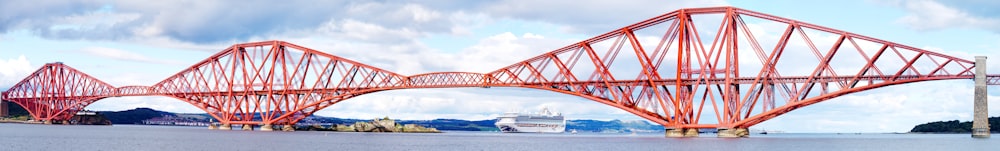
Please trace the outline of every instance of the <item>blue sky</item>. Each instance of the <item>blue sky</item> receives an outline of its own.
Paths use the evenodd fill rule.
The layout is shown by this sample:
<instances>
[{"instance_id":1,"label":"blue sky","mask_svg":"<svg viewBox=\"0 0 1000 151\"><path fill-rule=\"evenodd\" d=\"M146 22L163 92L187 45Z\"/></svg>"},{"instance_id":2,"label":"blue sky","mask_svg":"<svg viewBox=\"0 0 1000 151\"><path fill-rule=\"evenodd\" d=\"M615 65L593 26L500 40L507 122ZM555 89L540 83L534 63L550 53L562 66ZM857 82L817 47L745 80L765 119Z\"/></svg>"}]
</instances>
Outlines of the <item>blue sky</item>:
<instances>
[{"instance_id":1,"label":"blue sky","mask_svg":"<svg viewBox=\"0 0 1000 151\"><path fill-rule=\"evenodd\" d=\"M54 1L14 0L0 2L0 88L9 87L45 63L63 62L116 86L153 84L235 43L276 39L287 41L404 74L444 71L486 72L636 22L681 8L717 6L733 6L820 25L965 58L980 55L990 56L989 71L1000 71L1000 16L996 11L1000 3L974 0L945 1L923 0L902 1L886 0L806 1L735 1L713 0L700 1L650 0L622 1L589 1L561 0L537 2L508 0L476 1L323 1L292 1L277 3L233 1L180 1L146 2L95 0L91 1ZM753 127L794 132L906 132L916 124L933 121L971 118L972 81L954 80L900 85L849 95L800 109ZM392 117L406 119L454 118L479 120L492 118L501 112L512 110L535 110L546 105L573 118L641 120L635 116L608 106L563 94L514 88L462 89L423 89L388 91L357 97L318 112L317 115L356 118ZM164 97L122 97L102 100L86 108L92 110L121 110L144 107L175 112L197 113L202 111L178 100ZM990 100L996 102L1000 93L993 91ZM1000 110L992 110L991 115L1000 115ZM997 109L1000 103L993 103L990 107Z\"/></svg>"}]
</instances>

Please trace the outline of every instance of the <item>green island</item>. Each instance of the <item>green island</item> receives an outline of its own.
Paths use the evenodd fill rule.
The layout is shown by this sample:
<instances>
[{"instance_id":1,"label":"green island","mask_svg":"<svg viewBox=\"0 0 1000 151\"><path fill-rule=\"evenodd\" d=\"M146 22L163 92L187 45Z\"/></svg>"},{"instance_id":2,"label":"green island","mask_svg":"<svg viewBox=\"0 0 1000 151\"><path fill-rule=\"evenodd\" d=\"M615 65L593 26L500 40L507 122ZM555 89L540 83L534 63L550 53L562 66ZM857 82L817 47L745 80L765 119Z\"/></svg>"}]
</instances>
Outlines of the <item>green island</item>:
<instances>
[{"instance_id":1,"label":"green island","mask_svg":"<svg viewBox=\"0 0 1000 151\"><path fill-rule=\"evenodd\" d=\"M941 121L931 122L923 124L917 125L912 129L911 128L910 133L971 133L972 123L971 121L960 122L959 120L952 120L950 121ZM988 119L991 133L1000 133L1000 117L990 117Z\"/></svg>"}]
</instances>

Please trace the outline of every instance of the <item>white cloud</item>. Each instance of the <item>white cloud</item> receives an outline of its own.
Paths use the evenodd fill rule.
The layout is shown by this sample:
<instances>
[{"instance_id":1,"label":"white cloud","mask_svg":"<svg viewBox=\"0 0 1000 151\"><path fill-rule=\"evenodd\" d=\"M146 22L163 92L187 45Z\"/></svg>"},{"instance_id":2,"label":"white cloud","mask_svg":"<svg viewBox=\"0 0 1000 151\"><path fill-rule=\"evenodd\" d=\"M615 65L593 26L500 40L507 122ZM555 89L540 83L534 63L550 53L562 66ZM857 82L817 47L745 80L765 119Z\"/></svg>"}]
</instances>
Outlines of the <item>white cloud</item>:
<instances>
[{"instance_id":1,"label":"white cloud","mask_svg":"<svg viewBox=\"0 0 1000 151\"><path fill-rule=\"evenodd\" d=\"M553 23L565 25L572 31L579 33L594 34L600 34L619 27L630 24L675 10L683 8L718 6L724 6L729 4L722 0L707 0L695 1L673 0L647 0L625 1L579 0L557 0L535 1L503 0L494 4L490 4L484 7L485 12L492 16L503 18L512 18Z\"/></svg>"},{"instance_id":2,"label":"white cloud","mask_svg":"<svg viewBox=\"0 0 1000 151\"><path fill-rule=\"evenodd\" d=\"M144 55L127 51L112 48L100 47L88 47L79 50L89 55L111 59L126 61L142 62L147 63L167 64L178 65L185 64L174 61L165 60L149 58Z\"/></svg>"},{"instance_id":3,"label":"white cloud","mask_svg":"<svg viewBox=\"0 0 1000 151\"><path fill-rule=\"evenodd\" d=\"M0 60L0 88L5 88L10 87L19 82L37 69L37 67L32 66L30 62L23 54L18 57L4 60Z\"/></svg>"},{"instance_id":4,"label":"white cloud","mask_svg":"<svg viewBox=\"0 0 1000 151\"><path fill-rule=\"evenodd\" d=\"M528 59L556 49L572 43L569 39L554 39L546 38L541 35L530 33L524 33L520 37L510 32L506 32L482 39L478 43L467 48L457 54L450 55L450 60L456 60L455 62L447 64L453 67L457 71L485 73L493 71Z\"/></svg>"}]
</instances>

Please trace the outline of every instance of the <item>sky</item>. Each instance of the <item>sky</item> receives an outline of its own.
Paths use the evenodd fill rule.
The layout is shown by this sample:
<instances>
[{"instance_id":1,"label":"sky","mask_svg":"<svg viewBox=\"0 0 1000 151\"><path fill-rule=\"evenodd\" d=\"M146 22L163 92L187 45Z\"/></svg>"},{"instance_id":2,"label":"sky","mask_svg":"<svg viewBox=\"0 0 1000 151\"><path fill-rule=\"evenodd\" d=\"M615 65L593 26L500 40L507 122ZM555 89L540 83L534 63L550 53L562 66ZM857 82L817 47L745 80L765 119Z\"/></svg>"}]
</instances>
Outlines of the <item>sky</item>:
<instances>
[{"instance_id":1,"label":"sky","mask_svg":"<svg viewBox=\"0 0 1000 151\"><path fill-rule=\"evenodd\" d=\"M627 25L681 8L731 6L798 20L968 59L974 56L988 56L988 70L1000 73L1000 9L1000 2L979 0L908 0L780 1L706 0L702 1L656 0L603 1L577 0L524 1L508 0L465 1L457 0L431 1L284 1L280 2L223 0L215 1L184 0L147 2L100 0L0 0L0 88L10 87L46 63L61 62L116 86L151 85L233 44L267 40L283 40L406 75L446 71L487 72ZM907 132L916 124L945 120L972 120L972 80L947 80L898 85L843 96L793 111L750 128L796 132ZM642 118L603 104L559 93L515 88L448 88L395 90L363 95L337 104L316 113L321 116L367 119L388 116L401 119L424 119L447 118L476 120L491 119L506 111L535 110L545 107L561 112L571 119L638 120ZM88 106L88 110L116 111L142 107L181 113L204 113L199 109L174 98L160 97L120 97L104 99ZM989 92L990 115L1000 115L1000 91Z\"/></svg>"}]
</instances>

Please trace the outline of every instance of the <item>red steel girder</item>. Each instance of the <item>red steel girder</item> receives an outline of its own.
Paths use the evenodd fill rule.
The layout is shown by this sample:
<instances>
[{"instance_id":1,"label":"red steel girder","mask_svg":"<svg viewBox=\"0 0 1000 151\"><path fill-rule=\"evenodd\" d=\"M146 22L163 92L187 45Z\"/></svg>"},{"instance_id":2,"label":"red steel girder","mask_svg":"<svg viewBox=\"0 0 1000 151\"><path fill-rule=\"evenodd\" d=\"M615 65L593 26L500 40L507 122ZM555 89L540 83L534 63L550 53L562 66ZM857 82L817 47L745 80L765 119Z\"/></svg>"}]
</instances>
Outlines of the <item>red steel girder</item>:
<instances>
[{"instance_id":1,"label":"red steel girder","mask_svg":"<svg viewBox=\"0 0 1000 151\"><path fill-rule=\"evenodd\" d=\"M738 127L745 128L801 107L842 95L885 86L930 80L971 79L973 65L971 61L869 37L802 22L732 7L715 7L678 10L609 32L529 59L486 74L497 79L492 86L534 86L553 89L617 107L668 127L684 128L703 127L727 128ZM755 25L761 22L785 27L784 32L761 33L748 25L747 18L756 19ZM718 22L713 26L702 26L699 22ZM719 20L696 20L718 15ZM832 40L812 40L823 36L831 36ZM707 123L700 122L705 118L715 118ZM765 49L767 43L775 46ZM797 67L808 70L796 71ZM707 29L714 32L699 32Z\"/></svg>"},{"instance_id":2,"label":"red steel girder","mask_svg":"<svg viewBox=\"0 0 1000 151\"><path fill-rule=\"evenodd\" d=\"M987 80L987 85L1000 85L1000 75L987 75L986 82Z\"/></svg>"},{"instance_id":3,"label":"red steel girder","mask_svg":"<svg viewBox=\"0 0 1000 151\"><path fill-rule=\"evenodd\" d=\"M156 95L177 98L204 110L224 124L293 124L317 111L356 96L387 90L419 88L470 87L519 87L552 91L580 97L617 108L671 128L746 128L796 109L847 94L894 85L935 80L972 79L974 66L971 61L896 43L812 24L733 7L682 9L664 14L539 55L487 73L451 72L428 73L406 76L329 54L282 41L267 41L236 44L152 86L127 86L115 88L61 64L49 64L2 95L4 99L14 101L29 108L37 120L65 119L73 115L66 112L81 109L89 103L106 97ZM1000 75L988 75L988 84L1000 84ZM762 30L762 26L777 27L776 31Z\"/></svg>"},{"instance_id":4,"label":"red steel girder","mask_svg":"<svg viewBox=\"0 0 1000 151\"><path fill-rule=\"evenodd\" d=\"M114 94L115 87L68 66L58 62L46 64L36 71L3 93L3 99L13 102L23 107L36 120L50 121L55 120L67 120L88 105L93 102L99 99Z\"/></svg>"},{"instance_id":5,"label":"red steel girder","mask_svg":"<svg viewBox=\"0 0 1000 151\"><path fill-rule=\"evenodd\" d=\"M235 45L152 86L156 93L197 102L199 106L223 123L281 124L293 123L319 110L321 105L330 104L330 99L345 94L351 94L373 88L388 87L401 87L405 76L300 46L281 41L267 41Z\"/></svg>"}]
</instances>

